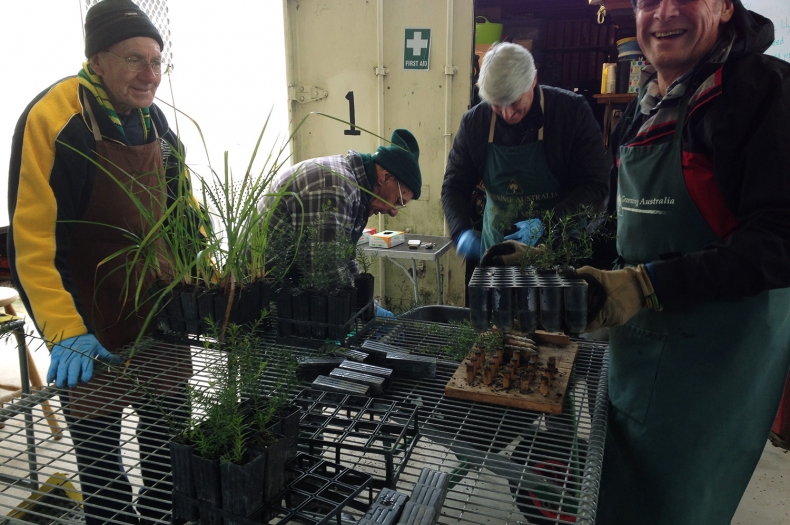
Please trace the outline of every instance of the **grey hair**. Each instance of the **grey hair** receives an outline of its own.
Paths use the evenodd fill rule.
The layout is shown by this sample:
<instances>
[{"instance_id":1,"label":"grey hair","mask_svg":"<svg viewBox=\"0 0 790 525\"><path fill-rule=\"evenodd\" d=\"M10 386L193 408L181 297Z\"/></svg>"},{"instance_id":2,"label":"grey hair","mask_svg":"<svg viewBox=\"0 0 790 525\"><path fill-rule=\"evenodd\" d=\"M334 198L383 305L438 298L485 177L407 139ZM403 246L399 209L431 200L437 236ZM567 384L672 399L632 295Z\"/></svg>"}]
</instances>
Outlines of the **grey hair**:
<instances>
[{"instance_id":1,"label":"grey hair","mask_svg":"<svg viewBox=\"0 0 790 525\"><path fill-rule=\"evenodd\" d=\"M478 83L480 98L491 104L506 106L512 104L526 92L532 89L537 73L532 54L521 45L509 43L500 43L494 45L484 56L480 70Z\"/></svg>"}]
</instances>

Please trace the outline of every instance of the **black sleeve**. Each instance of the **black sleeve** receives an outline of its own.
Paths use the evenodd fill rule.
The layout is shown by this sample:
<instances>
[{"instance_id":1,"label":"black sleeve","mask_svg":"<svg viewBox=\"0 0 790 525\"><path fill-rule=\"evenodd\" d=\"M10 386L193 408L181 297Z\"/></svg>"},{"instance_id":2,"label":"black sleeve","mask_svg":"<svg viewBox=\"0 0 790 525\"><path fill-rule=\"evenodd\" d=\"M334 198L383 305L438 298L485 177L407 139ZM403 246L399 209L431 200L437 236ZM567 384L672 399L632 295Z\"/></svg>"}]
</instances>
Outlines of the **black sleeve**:
<instances>
[{"instance_id":1,"label":"black sleeve","mask_svg":"<svg viewBox=\"0 0 790 525\"><path fill-rule=\"evenodd\" d=\"M473 117L476 110L481 111L477 107L464 115L450 151L442 187L441 197L443 209L453 240L457 241L459 235L464 231L472 227L471 218L471 198L472 192L482 175L482 169L485 156L486 137L481 135L479 126L475 126Z\"/></svg>"},{"instance_id":2,"label":"black sleeve","mask_svg":"<svg viewBox=\"0 0 790 525\"><path fill-rule=\"evenodd\" d=\"M688 299L701 300L736 298L755 295L769 289L790 287L790 125L790 67L771 57L753 56L736 69L725 68L723 92L694 130L712 149L714 177L737 224L734 230L720 242L681 257L654 263L657 292L661 301L670 304Z\"/></svg>"},{"instance_id":3,"label":"black sleeve","mask_svg":"<svg viewBox=\"0 0 790 525\"><path fill-rule=\"evenodd\" d=\"M601 211L605 209L609 191L609 169L601 131L587 102L581 96L573 96L569 101L568 111L559 111L557 117L567 119L564 121L567 137L560 137L565 142L565 150L569 158L566 172L560 182L563 189L563 197L554 209L560 214L572 212L582 205L590 206ZM547 118L553 118L549 112L547 107Z\"/></svg>"}]
</instances>

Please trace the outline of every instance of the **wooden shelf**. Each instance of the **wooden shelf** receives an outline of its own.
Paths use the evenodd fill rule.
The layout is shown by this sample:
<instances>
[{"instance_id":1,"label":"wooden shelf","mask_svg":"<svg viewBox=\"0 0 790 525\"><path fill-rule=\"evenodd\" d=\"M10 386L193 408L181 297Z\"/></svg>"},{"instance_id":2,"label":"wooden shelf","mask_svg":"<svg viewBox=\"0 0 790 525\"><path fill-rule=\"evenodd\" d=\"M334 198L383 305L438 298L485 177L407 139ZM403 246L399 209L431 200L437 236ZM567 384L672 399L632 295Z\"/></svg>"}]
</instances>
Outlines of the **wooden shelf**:
<instances>
[{"instance_id":1,"label":"wooden shelf","mask_svg":"<svg viewBox=\"0 0 790 525\"><path fill-rule=\"evenodd\" d=\"M597 99L599 104L627 104L637 97L637 93L619 93L615 94L594 94L593 98Z\"/></svg>"}]
</instances>

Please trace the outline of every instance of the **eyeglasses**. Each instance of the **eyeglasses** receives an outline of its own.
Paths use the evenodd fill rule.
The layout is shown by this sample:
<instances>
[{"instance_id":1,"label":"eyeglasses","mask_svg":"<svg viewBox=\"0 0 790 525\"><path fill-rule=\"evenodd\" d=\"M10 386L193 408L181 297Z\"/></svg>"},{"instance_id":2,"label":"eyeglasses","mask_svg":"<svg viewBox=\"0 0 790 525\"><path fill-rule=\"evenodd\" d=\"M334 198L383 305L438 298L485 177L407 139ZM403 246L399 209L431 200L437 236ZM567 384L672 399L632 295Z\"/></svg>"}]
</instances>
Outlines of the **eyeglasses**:
<instances>
[{"instance_id":1,"label":"eyeglasses","mask_svg":"<svg viewBox=\"0 0 790 525\"><path fill-rule=\"evenodd\" d=\"M133 72L138 73L146 71L149 65L155 75L161 75L163 66L165 69L165 73L173 71L173 66L169 64L164 64L161 60L157 59L149 62L138 56L131 56L124 58L111 52L107 51L111 55L118 58L124 62L127 69Z\"/></svg>"},{"instance_id":2,"label":"eyeglasses","mask_svg":"<svg viewBox=\"0 0 790 525\"><path fill-rule=\"evenodd\" d=\"M637 0L636 5L637 9L650 11L658 8L662 1L669 1L673 2L677 6L684 6L695 2L698 0Z\"/></svg>"},{"instance_id":3,"label":"eyeglasses","mask_svg":"<svg viewBox=\"0 0 790 525\"><path fill-rule=\"evenodd\" d=\"M399 193L399 202L396 207L402 209L406 207L406 203L404 201L402 194L401 187L399 183L396 178L396 183L398 187Z\"/></svg>"}]
</instances>

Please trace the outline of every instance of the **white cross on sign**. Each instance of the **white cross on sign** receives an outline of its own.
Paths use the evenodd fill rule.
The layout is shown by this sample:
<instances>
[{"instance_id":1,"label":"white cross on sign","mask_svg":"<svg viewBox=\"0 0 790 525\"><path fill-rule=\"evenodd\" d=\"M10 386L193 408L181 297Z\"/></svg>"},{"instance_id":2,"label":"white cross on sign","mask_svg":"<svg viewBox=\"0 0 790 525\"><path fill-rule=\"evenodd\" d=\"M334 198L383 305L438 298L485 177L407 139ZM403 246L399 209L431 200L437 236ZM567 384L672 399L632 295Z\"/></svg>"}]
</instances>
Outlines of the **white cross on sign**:
<instances>
[{"instance_id":1,"label":"white cross on sign","mask_svg":"<svg viewBox=\"0 0 790 525\"><path fill-rule=\"evenodd\" d=\"M404 69L417 70L428 70L429 66L431 39L431 28L406 28L404 35L404 51L403 58Z\"/></svg>"},{"instance_id":2,"label":"white cross on sign","mask_svg":"<svg viewBox=\"0 0 790 525\"><path fill-rule=\"evenodd\" d=\"M419 31L415 31L412 39L408 39L406 42L406 46L412 50L412 55L419 56L422 54L422 49L427 48L429 41L426 39L422 39L422 33Z\"/></svg>"}]
</instances>

